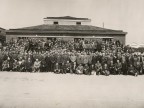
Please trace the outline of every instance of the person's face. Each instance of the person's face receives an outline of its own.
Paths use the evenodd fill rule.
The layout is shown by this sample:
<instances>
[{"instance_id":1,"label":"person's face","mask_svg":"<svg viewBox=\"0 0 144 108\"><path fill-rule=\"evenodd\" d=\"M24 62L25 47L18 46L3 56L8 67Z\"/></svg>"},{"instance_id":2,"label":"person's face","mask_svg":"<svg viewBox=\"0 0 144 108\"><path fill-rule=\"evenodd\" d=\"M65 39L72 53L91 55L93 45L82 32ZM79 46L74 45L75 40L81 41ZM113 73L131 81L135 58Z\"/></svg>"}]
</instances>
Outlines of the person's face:
<instances>
[{"instance_id":1,"label":"person's face","mask_svg":"<svg viewBox=\"0 0 144 108\"><path fill-rule=\"evenodd\" d=\"M9 60L10 60L9 56L8 59Z\"/></svg>"}]
</instances>

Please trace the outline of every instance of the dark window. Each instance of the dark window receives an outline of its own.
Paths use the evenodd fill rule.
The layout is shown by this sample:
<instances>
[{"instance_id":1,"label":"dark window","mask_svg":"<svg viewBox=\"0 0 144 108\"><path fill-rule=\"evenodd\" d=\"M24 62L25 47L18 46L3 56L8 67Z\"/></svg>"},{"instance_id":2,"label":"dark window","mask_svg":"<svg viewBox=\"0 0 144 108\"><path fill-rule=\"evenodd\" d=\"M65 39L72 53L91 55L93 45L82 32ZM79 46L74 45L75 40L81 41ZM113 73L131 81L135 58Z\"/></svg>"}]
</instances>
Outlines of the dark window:
<instances>
[{"instance_id":1,"label":"dark window","mask_svg":"<svg viewBox=\"0 0 144 108\"><path fill-rule=\"evenodd\" d=\"M76 22L77 25L81 25L81 22Z\"/></svg>"},{"instance_id":2,"label":"dark window","mask_svg":"<svg viewBox=\"0 0 144 108\"><path fill-rule=\"evenodd\" d=\"M57 22L52 23L56 25L59 23Z\"/></svg>"}]
</instances>

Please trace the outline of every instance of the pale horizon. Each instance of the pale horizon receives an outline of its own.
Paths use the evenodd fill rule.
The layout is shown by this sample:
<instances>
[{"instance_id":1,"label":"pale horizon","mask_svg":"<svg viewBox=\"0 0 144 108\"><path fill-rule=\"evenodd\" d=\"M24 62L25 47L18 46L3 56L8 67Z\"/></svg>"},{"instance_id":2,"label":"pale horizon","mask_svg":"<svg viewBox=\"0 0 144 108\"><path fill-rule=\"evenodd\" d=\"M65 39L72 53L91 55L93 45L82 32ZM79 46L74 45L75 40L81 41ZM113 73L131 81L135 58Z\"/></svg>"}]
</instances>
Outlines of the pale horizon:
<instances>
[{"instance_id":1,"label":"pale horizon","mask_svg":"<svg viewBox=\"0 0 144 108\"><path fill-rule=\"evenodd\" d=\"M144 1L142 0L133 1L131 0L3 0L5 1L1 0L0 7L0 27L7 29L16 28L26 27L31 26L39 25L43 24L43 18L48 17L70 16L75 17L79 17L88 18L92 20L92 21L91 25L95 26L102 27L102 26L104 22L105 28L117 30L123 30L123 31L128 33L126 37L126 44L136 43L140 44L144 43L144 29L143 31L144 25L144 5L143 7Z\"/></svg>"}]
</instances>

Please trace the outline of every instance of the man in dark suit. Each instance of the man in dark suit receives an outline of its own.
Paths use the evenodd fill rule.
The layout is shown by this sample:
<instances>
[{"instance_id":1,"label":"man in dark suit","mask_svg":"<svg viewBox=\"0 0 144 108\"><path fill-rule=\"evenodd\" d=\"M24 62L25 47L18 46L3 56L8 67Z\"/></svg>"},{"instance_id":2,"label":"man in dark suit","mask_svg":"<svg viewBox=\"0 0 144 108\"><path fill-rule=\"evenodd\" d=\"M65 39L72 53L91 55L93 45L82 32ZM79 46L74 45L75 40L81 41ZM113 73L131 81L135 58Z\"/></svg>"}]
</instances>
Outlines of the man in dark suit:
<instances>
[{"instance_id":1,"label":"man in dark suit","mask_svg":"<svg viewBox=\"0 0 144 108\"><path fill-rule=\"evenodd\" d=\"M52 70L51 67L52 64L51 61L49 53L47 51L45 59L46 71L49 72Z\"/></svg>"},{"instance_id":2,"label":"man in dark suit","mask_svg":"<svg viewBox=\"0 0 144 108\"><path fill-rule=\"evenodd\" d=\"M25 66L25 71L28 72L32 72L32 66L33 64L31 59L29 57L27 61L26 59Z\"/></svg>"},{"instance_id":3,"label":"man in dark suit","mask_svg":"<svg viewBox=\"0 0 144 108\"><path fill-rule=\"evenodd\" d=\"M120 61L118 59L116 65L115 63L115 68L116 74L120 75L121 73L122 75L122 65Z\"/></svg>"},{"instance_id":4,"label":"man in dark suit","mask_svg":"<svg viewBox=\"0 0 144 108\"><path fill-rule=\"evenodd\" d=\"M51 65L51 70L49 71L54 71L54 67L56 62L56 56L58 56L54 53L51 53L50 57Z\"/></svg>"}]
</instances>

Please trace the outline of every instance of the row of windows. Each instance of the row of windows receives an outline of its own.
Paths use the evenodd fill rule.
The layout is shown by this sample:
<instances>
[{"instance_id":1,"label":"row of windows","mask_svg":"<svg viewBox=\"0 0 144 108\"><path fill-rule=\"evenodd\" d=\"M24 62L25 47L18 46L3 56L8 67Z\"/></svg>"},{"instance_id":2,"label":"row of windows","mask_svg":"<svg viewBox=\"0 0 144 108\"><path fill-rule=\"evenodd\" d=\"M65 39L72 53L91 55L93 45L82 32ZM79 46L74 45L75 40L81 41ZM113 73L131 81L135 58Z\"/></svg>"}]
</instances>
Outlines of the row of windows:
<instances>
[{"instance_id":1,"label":"row of windows","mask_svg":"<svg viewBox=\"0 0 144 108\"><path fill-rule=\"evenodd\" d=\"M53 22L54 25L58 25L60 23L56 22ZM81 25L81 22L76 22L76 25Z\"/></svg>"}]
</instances>

